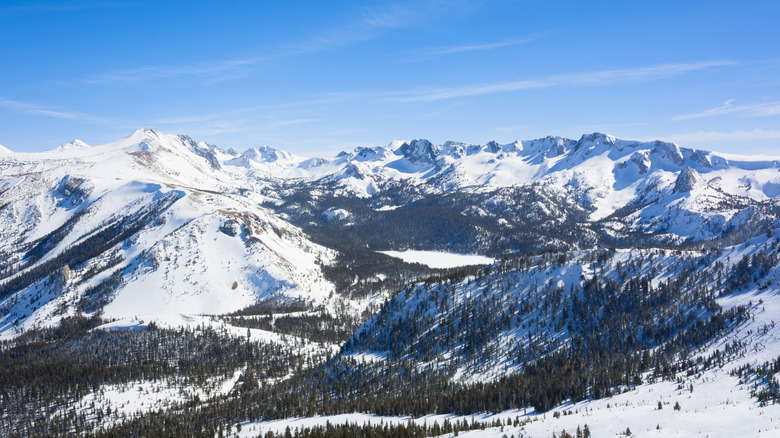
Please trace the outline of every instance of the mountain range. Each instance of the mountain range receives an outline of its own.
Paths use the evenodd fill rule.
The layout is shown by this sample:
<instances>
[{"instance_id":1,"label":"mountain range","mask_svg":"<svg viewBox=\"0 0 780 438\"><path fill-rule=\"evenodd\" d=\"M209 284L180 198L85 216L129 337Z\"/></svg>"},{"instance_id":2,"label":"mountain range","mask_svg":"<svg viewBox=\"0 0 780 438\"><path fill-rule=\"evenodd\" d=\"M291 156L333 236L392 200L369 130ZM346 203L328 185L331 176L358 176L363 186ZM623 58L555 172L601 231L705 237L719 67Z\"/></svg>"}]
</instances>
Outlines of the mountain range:
<instances>
[{"instance_id":1,"label":"mountain range","mask_svg":"<svg viewBox=\"0 0 780 438\"><path fill-rule=\"evenodd\" d=\"M285 392L322 403L312 410L322 415L350 411L414 414L392 408L405 391L371 408L354 403L355 397L373 397L364 389L381 384L367 377L351 389L333 381L334 374L359 371L369 376L389 375L406 385L410 374L433 383L417 390L459 395L449 384L472 385L523 377L534 384L529 369L560 382L556 367L581 367L592 374L569 376L571 385L540 390L545 399L518 392L512 402L479 405L477 412L532 407L539 413L580 400L597 400L662 379L676 379L677 372L713 376L712 355L722 353L734 364L756 366L780 356L772 313L780 310L777 236L780 229L780 157L739 156L686 148L662 141L629 141L594 132L575 140L555 136L506 144L432 143L426 140L394 141L384 147L359 147L331 158L304 158L265 145L241 152L143 128L114 143L92 147L79 140L39 153L16 153L0 146L0 337L11 350L29 336L86 318L100 318L93 330L215 329L295 350L316 374L293 370L277 375L244 362L220 397L274 398ZM439 399L439 407L418 405L419 414L474 413L474 409ZM225 422L304 416L304 410L254 412ZM446 255L481 255L447 267L429 263ZM83 394L64 404L85 413ZM129 416L101 425L124 426L140 419ZM614 362L614 374L598 367L602 360ZM392 368L413 362L415 371ZM777 391L770 374L767 392ZM344 404L332 404L340 393Z\"/></svg>"}]
</instances>

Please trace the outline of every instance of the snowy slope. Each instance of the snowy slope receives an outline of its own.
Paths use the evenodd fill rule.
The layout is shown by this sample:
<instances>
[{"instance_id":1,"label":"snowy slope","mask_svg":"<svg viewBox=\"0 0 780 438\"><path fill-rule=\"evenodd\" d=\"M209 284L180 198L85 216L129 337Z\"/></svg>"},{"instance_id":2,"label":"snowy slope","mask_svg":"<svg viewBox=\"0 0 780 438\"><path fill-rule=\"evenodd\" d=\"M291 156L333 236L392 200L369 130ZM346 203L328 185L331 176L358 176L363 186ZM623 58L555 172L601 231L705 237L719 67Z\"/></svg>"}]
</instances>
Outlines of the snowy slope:
<instances>
[{"instance_id":1,"label":"snowy slope","mask_svg":"<svg viewBox=\"0 0 780 438\"><path fill-rule=\"evenodd\" d=\"M56 152L60 152L74 150L87 149L91 147L91 146L84 142L78 139L76 139L71 142L61 145L51 150L51 151Z\"/></svg>"},{"instance_id":2,"label":"snowy slope","mask_svg":"<svg viewBox=\"0 0 780 438\"><path fill-rule=\"evenodd\" d=\"M750 395L750 386L728 374L727 369L715 369L696 376L685 378L684 383L666 382L640 385L624 393L604 399L564 404L547 413L536 413L533 409L505 411L497 414L455 415L428 415L420 418L379 416L359 413L243 423L239 437L256 437L270 431L282 435L288 426L292 430L318 426L353 424L365 425L404 424L412 423L431 427L437 422L441 427L446 420L452 424L464 420L485 425L485 429L461 432L456 436L478 438L500 438L504 436L550 438L555 434L560 437L563 430L575 437L577 429L583 430L586 424L594 437L611 436L624 436L627 428L633 437L688 437L695 436L724 437L774 437L780 435L780 405L761 406ZM498 427L493 425L498 420L507 425ZM440 436L449 438L457 435L450 433ZM675 403L680 405L680 410L674 410ZM663 409L657 409L660 401ZM690 384L694 389L691 393Z\"/></svg>"},{"instance_id":3,"label":"snowy slope","mask_svg":"<svg viewBox=\"0 0 780 438\"><path fill-rule=\"evenodd\" d=\"M62 148L39 154L17 154L0 164L0 205L0 252L4 254L0 324L5 335L13 336L15 326L22 328L50 324L77 312L103 311L106 317L183 314L222 313L241 309L263 298L298 298L317 304L326 304L333 287L322 278L316 259L329 260L332 252L311 242L296 228L257 205L265 200L264 187L223 172L212 148L184 137L163 134L152 130L141 130L118 142L91 148Z\"/></svg>"}]
</instances>

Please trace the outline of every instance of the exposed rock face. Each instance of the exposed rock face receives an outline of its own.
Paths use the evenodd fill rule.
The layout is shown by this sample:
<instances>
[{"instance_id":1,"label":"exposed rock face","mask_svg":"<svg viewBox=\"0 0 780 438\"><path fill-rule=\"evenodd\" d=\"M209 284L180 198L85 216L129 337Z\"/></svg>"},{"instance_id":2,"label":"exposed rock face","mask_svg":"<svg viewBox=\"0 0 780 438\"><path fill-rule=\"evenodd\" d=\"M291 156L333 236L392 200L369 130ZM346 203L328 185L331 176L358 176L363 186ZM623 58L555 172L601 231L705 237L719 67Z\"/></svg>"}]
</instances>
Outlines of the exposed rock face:
<instances>
[{"instance_id":1,"label":"exposed rock face","mask_svg":"<svg viewBox=\"0 0 780 438\"><path fill-rule=\"evenodd\" d=\"M675 182L674 191L680 193L685 193L689 192L697 186L706 183L703 178L696 170L689 167L687 167L680 172Z\"/></svg>"},{"instance_id":2,"label":"exposed rock face","mask_svg":"<svg viewBox=\"0 0 780 438\"><path fill-rule=\"evenodd\" d=\"M436 157L436 152L432 143L427 140L422 139L420 140L414 140L409 143L405 143L400 147L400 151L406 159L415 164L431 164L435 163Z\"/></svg>"}]
</instances>

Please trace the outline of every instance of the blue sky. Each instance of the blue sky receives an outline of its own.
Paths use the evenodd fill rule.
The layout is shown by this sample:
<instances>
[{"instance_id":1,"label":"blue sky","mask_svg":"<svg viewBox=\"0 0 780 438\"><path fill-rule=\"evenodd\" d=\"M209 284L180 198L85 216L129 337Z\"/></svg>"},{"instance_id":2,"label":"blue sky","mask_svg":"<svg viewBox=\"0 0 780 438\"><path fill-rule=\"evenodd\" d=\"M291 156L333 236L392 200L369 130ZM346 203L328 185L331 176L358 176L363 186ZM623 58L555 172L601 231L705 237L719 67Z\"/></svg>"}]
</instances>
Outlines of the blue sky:
<instances>
[{"instance_id":1,"label":"blue sky","mask_svg":"<svg viewBox=\"0 0 780 438\"><path fill-rule=\"evenodd\" d=\"M246 148L266 144L303 155L327 156L359 146L384 145L395 139L426 138L436 143L452 140L483 144L493 139L503 143L552 135L577 138L596 130L629 139L676 141L679 145L733 153L780 154L780 2L776 1L458 1L226 1L216 2L64 0L56 1L4 1L0 5L0 143L16 151L41 151L78 138L94 145L116 140L143 126L186 135L224 147Z\"/></svg>"}]
</instances>

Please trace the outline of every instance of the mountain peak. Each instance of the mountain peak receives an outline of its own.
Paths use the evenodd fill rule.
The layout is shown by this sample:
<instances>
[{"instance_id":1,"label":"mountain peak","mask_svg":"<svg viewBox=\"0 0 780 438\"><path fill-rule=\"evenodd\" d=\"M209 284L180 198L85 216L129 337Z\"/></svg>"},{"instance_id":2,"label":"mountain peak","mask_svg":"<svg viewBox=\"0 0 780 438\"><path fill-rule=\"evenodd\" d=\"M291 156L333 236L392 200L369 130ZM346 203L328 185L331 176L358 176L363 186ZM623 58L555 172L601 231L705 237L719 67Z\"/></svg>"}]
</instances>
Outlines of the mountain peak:
<instances>
[{"instance_id":1,"label":"mountain peak","mask_svg":"<svg viewBox=\"0 0 780 438\"><path fill-rule=\"evenodd\" d=\"M367 161L373 161L381 159L388 153L387 149L383 147L359 147L355 149L354 153L350 155L350 158L360 162Z\"/></svg>"},{"instance_id":2,"label":"mountain peak","mask_svg":"<svg viewBox=\"0 0 780 438\"><path fill-rule=\"evenodd\" d=\"M262 145L248 150L242 155L256 162L264 162L268 163L280 161L288 161L294 158L292 154L266 145Z\"/></svg>"},{"instance_id":3,"label":"mountain peak","mask_svg":"<svg viewBox=\"0 0 780 438\"><path fill-rule=\"evenodd\" d=\"M681 171L675 181L674 187L674 191L680 193L685 193L689 192L698 186L705 183L704 178L694 169L690 167L687 167Z\"/></svg>"},{"instance_id":4,"label":"mountain peak","mask_svg":"<svg viewBox=\"0 0 780 438\"><path fill-rule=\"evenodd\" d=\"M138 134L148 136L159 136L163 134L158 130L146 127L142 127L144 128L137 129L133 134L133 135Z\"/></svg>"},{"instance_id":5,"label":"mountain peak","mask_svg":"<svg viewBox=\"0 0 780 438\"><path fill-rule=\"evenodd\" d=\"M3 156L13 154L13 151L6 147L2 145L0 145L0 156Z\"/></svg>"},{"instance_id":6,"label":"mountain peak","mask_svg":"<svg viewBox=\"0 0 780 438\"><path fill-rule=\"evenodd\" d=\"M109 145L120 148L127 148L129 147L133 149L144 150L152 149L154 146L158 146L164 137L177 137L173 135L164 134L156 130L148 128L140 128L118 141L112 143Z\"/></svg>"},{"instance_id":7,"label":"mountain peak","mask_svg":"<svg viewBox=\"0 0 780 438\"><path fill-rule=\"evenodd\" d=\"M81 150L90 149L91 146L84 142L78 139L74 139L72 142L63 144L51 150L54 151L66 151Z\"/></svg>"},{"instance_id":8,"label":"mountain peak","mask_svg":"<svg viewBox=\"0 0 780 438\"><path fill-rule=\"evenodd\" d=\"M142 142L148 140L157 139L161 138L164 134L157 130L149 128L144 127L136 130L124 139L138 142Z\"/></svg>"},{"instance_id":9,"label":"mountain peak","mask_svg":"<svg viewBox=\"0 0 780 438\"><path fill-rule=\"evenodd\" d=\"M521 151L526 155L534 156L538 154L540 159L554 157L565 154L569 149L575 145L575 141L566 138L554 136L548 136L540 139L527 141L517 142L512 145L513 149Z\"/></svg>"},{"instance_id":10,"label":"mountain peak","mask_svg":"<svg viewBox=\"0 0 780 438\"><path fill-rule=\"evenodd\" d=\"M616 137L606 134L597 132L593 132L595 133L582 135L582 137L576 142L579 144L597 145L604 144L614 145L616 141Z\"/></svg>"},{"instance_id":11,"label":"mountain peak","mask_svg":"<svg viewBox=\"0 0 780 438\"><path fill-rule=\"evenodd\" d=\"M410 142L404 142L397 151L411 162L418 164L430 164L434 162L437 154L437 150L431 142L425 139L417 139Z\"/></svg>"}]
</instances>

